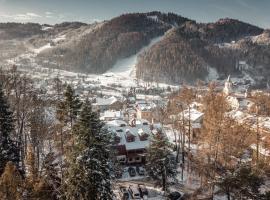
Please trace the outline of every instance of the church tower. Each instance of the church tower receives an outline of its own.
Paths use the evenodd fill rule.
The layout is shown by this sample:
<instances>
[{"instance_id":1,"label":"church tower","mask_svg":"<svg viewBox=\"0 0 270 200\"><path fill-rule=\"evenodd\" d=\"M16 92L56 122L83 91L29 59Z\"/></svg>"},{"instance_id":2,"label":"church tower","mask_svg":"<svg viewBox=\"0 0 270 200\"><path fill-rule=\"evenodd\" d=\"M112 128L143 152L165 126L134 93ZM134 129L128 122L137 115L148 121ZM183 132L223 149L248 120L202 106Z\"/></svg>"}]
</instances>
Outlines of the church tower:
<instances>
[{"instance_id":1,"label":"church tower","mask_svg":"<svg viewBox=\"0 0 270 200\"><path fill-rule=\"evenodd\" d=\"M229 74L227 81L225 82L225 86L223 90L223 91L225 95L229 95L234 91L232 91L233 89L233 85L231 79L230 80L230 76Z\"/></svg>"}]
</instances>

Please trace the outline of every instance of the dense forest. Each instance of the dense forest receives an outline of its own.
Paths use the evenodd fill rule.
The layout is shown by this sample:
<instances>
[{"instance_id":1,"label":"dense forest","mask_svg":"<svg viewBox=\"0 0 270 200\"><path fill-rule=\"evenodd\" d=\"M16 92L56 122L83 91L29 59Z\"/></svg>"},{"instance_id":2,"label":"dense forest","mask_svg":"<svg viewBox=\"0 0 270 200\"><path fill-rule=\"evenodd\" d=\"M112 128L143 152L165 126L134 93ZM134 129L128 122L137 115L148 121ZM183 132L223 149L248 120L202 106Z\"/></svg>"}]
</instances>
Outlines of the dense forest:
<instances>
[{"instance_id":1,"label":"dense forest","mask_svg":"<svg viewBox=\"0 0 270 200\"><path fill-rule=\"evenodd\" d=\"M178 34L178 29L174 29L167 34L162 41L153 46L150 50L143 53L139 58L137 66L137 77L141 78L148 81L160 81L178 83L182 81L183 82L187 80L194 81L194 77L203 79L207 74L207 67L204 59L196 54L197 50L192 44L188 42L187 38L183 37Z\"/></svg>"},{"instance_id":2,"label":"dense forest","mask_svg":"<svg viewBox=\"0 0 270 200\"><path fill-rule=\"evenodd\" d=\"M137 76L148 81L158 81L174 83L189 82L193 82L198 79L206 80L209 72L209 67L215 68L220 76L225 76L229 74L239 74L242 69L239 69L239 62L244 61L249 66L256 68L258 74L259 68L262 68L261 74L269 73L269 45L263 45L262 43L252 41L253 36L261 37L260 41L264 40L264 42L269 41L269 36L266 31L257 27L236 20L228 19L222 19L217 22L209 24L199 24L193 21L189 21L167 33L163 40L156 44L151 49L140 56L137 66Z\"/></svg>"},{"instance_id":3,"label":"dense forest","mask_svg":"<svg viewBox=\"0 0 270 200\"><path fill-rule=\"evenodd\" d=\"M41 26L40 24L32 23L28 23L24 24L20 23L0 23L0 38L1 40L5 40L19 38L25 38L42 33Z\"/></svg>"},{"instance_id":4,"label":"dense forest","mask_svg":"<svg viewBox=\"0 0 270 200\"><path fill-rule=\"evenodd\" d=\"M83 36L78 43L71 47L56 48L44 54L43 56L47 57L51 55L57 56L63 55L60 59L60 63L70 66L75 70L93 73L103 73L112 67L116 62L119 59L127 57L137 53L140 49L146 45L155 37L162 35L165 31L169 29L169 25L158 22L149 18L144 14L126 14L106 22L101 26L90 33Z\"/></svg>"}]
</instances>

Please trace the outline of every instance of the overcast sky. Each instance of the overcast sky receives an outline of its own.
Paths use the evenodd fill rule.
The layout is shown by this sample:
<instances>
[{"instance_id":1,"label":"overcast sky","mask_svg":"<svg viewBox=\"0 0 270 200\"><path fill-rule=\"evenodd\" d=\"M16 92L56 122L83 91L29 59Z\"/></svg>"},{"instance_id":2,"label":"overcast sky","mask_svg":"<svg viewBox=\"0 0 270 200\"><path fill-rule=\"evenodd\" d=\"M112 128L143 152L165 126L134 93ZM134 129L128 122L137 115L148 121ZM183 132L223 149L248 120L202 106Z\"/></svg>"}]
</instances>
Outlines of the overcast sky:
<instances>
[{"instance_id":1,"label":"overcast sky","mask_svg":"<svg viewBox=\"0 0 270 200\"><path fill-rule=\"evenodd\" d=\"M200 22L213 22L220 18L228 17L237 19L266 28L270 28L270 0L0 0L0 22L14 21L19 22L34 22L54 24L66 21L81 21L89 23L96 21L101 21L106 19L110 19L121 14L131 12L144 12L156 10L164 12L173 12L189 18L194 19Z\"/></svg>"}]
</instances>

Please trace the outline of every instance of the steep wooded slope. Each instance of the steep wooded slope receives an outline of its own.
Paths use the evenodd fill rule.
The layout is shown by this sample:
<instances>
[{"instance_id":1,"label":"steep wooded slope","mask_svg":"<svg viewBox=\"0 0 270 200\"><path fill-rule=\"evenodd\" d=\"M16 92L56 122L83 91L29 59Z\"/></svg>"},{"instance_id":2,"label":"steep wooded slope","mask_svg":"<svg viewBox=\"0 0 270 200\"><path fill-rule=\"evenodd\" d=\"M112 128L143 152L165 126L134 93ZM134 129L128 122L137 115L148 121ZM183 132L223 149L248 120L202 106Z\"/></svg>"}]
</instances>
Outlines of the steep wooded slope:
<instances>
[{"instance_id":1,"label":"steep wooded slope","mask_svg":"<svg viewBox=\"0 0 270 200\"><path fill-rule=\"evenodd\" d=\"M164 34L171 26L169 23L156 19L150 17L146 14L138 13L133 14L126 14L105 22L100 26L90 33L83 36L78 43L72 46L62 46L58 48L54 48L42 55L44 58L49 57L54 57L59 60L56 62L62 63L62 67L70 69L92 73L103 73L110 69L118 60L135 54L143 47L149 43L151 39ZM175 20L179 23L186 21L188 19L177 16L175 16ZM170 19L163 19L168 21ZM170 20L174 18L172 16Z\"/></svg>"},{"instance_id":2,"label":"steep wooded slope","mask_svg":"<svg viewBox=\"0 0 270 200\"><path fill-rule=\"evenodd\" d=\"M137 66L137 76L145 80L152 81L158 81L170 83L193 82L198 79L206 80L210 72L209 67L214 68L221 77L229 74L240 74L243 68L239 67L239 63L246 63L245 68L251 67L258 76L258 68L263 68L262 72L268 73L270 66L269 57L270 47L264 42L258 43L261 41L267 41L268 33L262 29L240 21L231 19L221 19L215 23L205 24L199 24L193 21L189 21L169 32L164 39L154 46L140 57ZM257 42L253 41L256 36Z\"/></svg>"}]
</instances>

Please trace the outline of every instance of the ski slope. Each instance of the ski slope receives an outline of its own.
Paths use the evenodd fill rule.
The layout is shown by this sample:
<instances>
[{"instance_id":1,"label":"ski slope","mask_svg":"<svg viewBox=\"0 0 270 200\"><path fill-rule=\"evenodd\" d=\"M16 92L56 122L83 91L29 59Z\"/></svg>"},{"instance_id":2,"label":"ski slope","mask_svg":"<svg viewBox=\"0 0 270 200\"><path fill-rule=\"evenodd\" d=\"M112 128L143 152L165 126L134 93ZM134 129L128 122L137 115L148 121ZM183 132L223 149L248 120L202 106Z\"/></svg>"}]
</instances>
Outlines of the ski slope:
<instances>
[{"instance_id":1,"label":"ski slope","mask_svg":"<svg viewBox=\"0 0 270 200\"><path fill-rule=\"evenodd\" d=\"M134 80L136 77L136 66L138 58L139 55L145 51L149 49L155 44L160 41L163 37L164 36L160 36L153 39L151 41L148 45L143 48L136 54L124 59L119 60L112 68L103 74L108 77L108 76L112 77L111 76L120 78L124 78L127 80Z\"/></svg>"}]
</instances>

